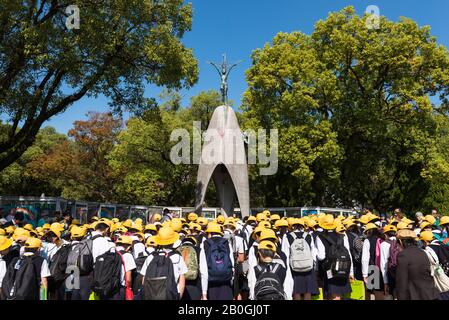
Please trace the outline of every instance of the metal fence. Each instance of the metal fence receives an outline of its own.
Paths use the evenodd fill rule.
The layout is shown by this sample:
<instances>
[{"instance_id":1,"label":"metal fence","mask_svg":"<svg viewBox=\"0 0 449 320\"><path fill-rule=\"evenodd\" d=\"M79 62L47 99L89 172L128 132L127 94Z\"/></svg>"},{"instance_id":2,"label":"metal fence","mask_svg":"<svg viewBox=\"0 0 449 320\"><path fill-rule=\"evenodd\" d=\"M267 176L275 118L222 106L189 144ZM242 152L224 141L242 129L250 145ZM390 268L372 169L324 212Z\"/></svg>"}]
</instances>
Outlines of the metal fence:
<instances>
[{"instance_id":1,"label":"metal fence","mask_svg":"<svg viewBox=\"0 0 449 320\"><path fill-rule=\"evenodd\" d=\"M31 215L28 219L32 221L37 225L48 221L54 216L56 211L63 212L70 212L72 217L80 221L80 223L86 223L94 216L110 218L119 218L120 220L141 218L145 222L151 221L152 216L156 213L160 213L166 208L176 217L186 217L188 213L192 212L196 208L190 207L170 207L120 204L116 204L71 200L59 197L37 197L15 196L0 196L0 215L6 215L12 208L27 208ZM316 207L290 207L286 208L250 208L253 215L268 209L273 214L279 214L280 216L295 217L318 214L323 212L335 215L357 215L356 211L351 209ZM202 215L210 220L215 219L221 212L221 208L203 208ZM234 208L234 215L241 218L240 208Z\"/></svg>"}]
</instances>

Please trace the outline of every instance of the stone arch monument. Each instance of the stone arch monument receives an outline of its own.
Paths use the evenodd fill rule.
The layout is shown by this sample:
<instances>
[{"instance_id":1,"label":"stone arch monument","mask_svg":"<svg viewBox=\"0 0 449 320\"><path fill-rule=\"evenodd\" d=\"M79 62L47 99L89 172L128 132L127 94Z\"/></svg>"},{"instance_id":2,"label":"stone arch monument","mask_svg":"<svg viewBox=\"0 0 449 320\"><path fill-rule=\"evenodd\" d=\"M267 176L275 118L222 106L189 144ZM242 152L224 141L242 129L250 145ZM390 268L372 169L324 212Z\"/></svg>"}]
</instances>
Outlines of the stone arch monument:
<instances>
[{"instance_id":1,"label":"stone arch monument","mask_svg":"<svg viewBox=\"0 0 449 320\"><path fill-rule=\"evenodd\" d=\"M213 63L211 63L219 72L221 79L221 92L223 105L215 109L205 135L205 141L202 149L197 178L196 193L196 212L200 213L202 209L207 189L211 179L213 180L217 190L223 215L232 217L234 205L234 200L238 200L239 206L243 217L250 215L249 194L249 184L247 163L244 138L238 123L237 117L233 109L227 105L227 92L228 88L227 83L227 79L231 70L236 64L229 66L226 61L226 56L224 55L223 63L219 66Z\"/></svg>"}]
</instances>

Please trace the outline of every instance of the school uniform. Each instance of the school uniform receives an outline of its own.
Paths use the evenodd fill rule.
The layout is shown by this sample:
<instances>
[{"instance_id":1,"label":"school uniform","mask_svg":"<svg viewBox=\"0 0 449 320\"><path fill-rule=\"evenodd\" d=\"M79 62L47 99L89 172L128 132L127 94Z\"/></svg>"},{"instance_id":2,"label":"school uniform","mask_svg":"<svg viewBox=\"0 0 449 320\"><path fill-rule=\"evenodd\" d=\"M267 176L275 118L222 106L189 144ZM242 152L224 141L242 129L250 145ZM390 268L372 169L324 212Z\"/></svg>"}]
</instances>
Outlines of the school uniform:
<instances>
[{"instance_id":1,"label":"school uniform","mask_svg":"<svg viewBox=\"0 0 449 320\"><path fill-rule=\"evenodd\" d=\"M42 247L39 253L50 265L52 259L61 247L71 244L68 241L61 239L61 242L59 246L54 243L44 242L42 243ZM65 299L65 282L57 282L51 277L48 282L48 295L50 300L61 300Z\"/></svg>"},{"instance_id":2,"label":"school uniform","mask_svg":"<svg viewBox=\"0 0 449 320\"><path fill-rule=\"evenodd\" d=\"M136 269L136 265L133 256L130 252L126 252L123 246L117 246L116 249L121 255L122 261L122 265L120 273L120 288L118 292L112 296L111 300L125 300L125 289L126 285L125 276L126 272L132 271L132 270Z\"/></svg>"},{"instance_id":3,"label":"school uniform","mask_svg":"<svg viewBox=\"0 0 449 320\"><path fill-rule=\"evenodd\" d=\"M91 235L91 238L93 238L92 245L92 252L94 264L98 257L114 248L115 248L115 244L107 237L102 236L101 232L97 231L93 231Z\"/></svg>"},{"instance_id":4,"label":"school uniform","mask_svg":"<svg viewBox=\"0 0 449 320\"><path fill-rule=\"evenodd\" d=\"M175 282L178 284L177 289L178 289L178 293L180 293L179 282L179 277L184 274L187 273L188 269L181 255L177 254L173 254L169 256L173 264ZM144 277L145 277L147 270L150 264L154 257L153 254L150 254L143 264L140 274ZM160 255L164 255L169 253L174 250L167 249L163 249L163 250L158 251Z\"/></svg>"},{"instance_id":5,"label":"school uniform","mask_svg":"<svg viewBox=\"0 0 449 320\"><path fill-rule=\"evenodd\" d=\"M335 242L339 241L339 237L343 237L343 243L344 247L348 250L350 257L351 263L350 276L354 276L354 271L352 261L352 257L349 244L348 237L345 235L340 235L332 231L327 232L319 235L316 242L317 250L317 260L323 262L324 262L327 256L330 249L331 244L324 238L324 236L328 237ZM352 290L350 286L349 279L344 279L328 278L327 274L327 270L320 269L320 277L323 281L323 292L325 296L332 295L344 295L350 293Z\"/></svg>"},{"instance_id":6,"label":"school uniform","mask_svg":"<svg viewBox=\"0 0 449 320\"><path fill-rule=\"evenodd\" d=\"M70 300L89 300L91 289L92 278L90 274L84 275L79 274L79 289L73 289L71 292ZM71 243L72 247L72 251L73 250L76 244L80 243L80 241L73 240ZM68 281L74 282L74 275L70 275L68 278Z\"/></svg>"},{"instance_id":7,"label":"school uniform","mask_svg":"<svg viewBox=\"0 0 449 320\"><path fill-rule=\"evenodd\" d=\"M181 300L189 301L194 300L200 300L201 298L202 289L201 282L201 275L199 271L196 279L192 280L185 280L185 290ZM200 255L200 247L195 245L192 245L192 246L196 252L197 258L199 259ZM199 270L199 260L198 261L198 272Z\"/></svg>"},{"instance_id":8,"label":"school uniform","mask_svg":"<svg viewBox=\"0 0 449 320\"><path fill-rule=\"evenodd\" d=\"M362 273L364 278L369 276L369 266L377 266L380 271L380 256L381 255L377 256L376 251L377 242L381 239L375 236L373 236L364 240L362 254ZM380 277L380 281L378 287L372 290L368 290L368 292L379 291L384 291L384 282L383 277Z\"/></svg>"},{"instance_id":9,"label":"school uniform","mask_svg":"<svg viewBox=\"0 0 449 320\"><path fill-rule=\"evenodd\" d=\"M395 236L393 236L388 238L388 241L385 241L381 243L380 248L380 269L383 279L384 284L389 286L390 293L393 293L395 289L395 281L388 274L388 262L390 257L390 253L391 243L389 242L396 241L397 241Z\"/></svg>"},{"instance_id":10,"label":"school uniform","mask_svg":"<svg viewBox=\"0 0 449 320\"><path fill-rule=\"evenodd\" d=\"M215 283L209 283L209 279L208 270L207 260L205 250L205 243L203 242L200 246L200 270L201 276L202 294L205 295L207 294L209 300L232 300L234 296L233 287L233 278L229 282ZM232 274L234 274L234 255L232 247L229 242L229 254L232 265ZM222 237L218 235L215 235L211 237Z\"/></svg>"},{"instance_id":11,"label":"school uniform","mask_svg":"<svg viewBox=\"0 0 449 320\"><path fill-rule=\"evenodd\" d=\"M354 277L356 280L363 281L362 266L361 262L359 261L355 261L355 259L352 260L354 272ZM354 240L359 236L357 233L353 232L346 232L346 234L348 238L350 248L352 257L354 257L355 248L354 244Z\"/></svg>"},{"instance_id":12,"label":"school uniform","mask_svg":"<svg viewBox=\"0 0 449 320\"><path fill-rule=\"evenodd\" d=\"M278 263L273 260L273 262L269 263L262 262L258 265L264 269L269 265L270 268L272 268L271 270L277 266L275 274L276 274L282 284L284 284L286 279L287 273L287 269L282 265ZM249 300L255 300L255 286L257 282L257 266L252 268L248 271ZM288 294L284 292L286 296Z\"/></svg>"},{"instance_id":13,"label":"school uniform","mask_svg":"<svg viewBox=\"0 0 449 320\"><path fill-rule=\"evenodd\" d=\"M310 293L313 295L319 294L319 290L317 280L316 270L317 260L317 252L315 244L311 235L306 232L302 231L295 231L286 235L286 241L283 242L282 249L283 253L286 255L287 261L287 266L291 272L294 284L293 289L293 294L303 294ZM291 269L290 262L290 254L291 246L295 240L294 235L299 239L304 238L309 245L314 265L311 271L307 272L296 272Z\"/></svg>"}]
</instances>

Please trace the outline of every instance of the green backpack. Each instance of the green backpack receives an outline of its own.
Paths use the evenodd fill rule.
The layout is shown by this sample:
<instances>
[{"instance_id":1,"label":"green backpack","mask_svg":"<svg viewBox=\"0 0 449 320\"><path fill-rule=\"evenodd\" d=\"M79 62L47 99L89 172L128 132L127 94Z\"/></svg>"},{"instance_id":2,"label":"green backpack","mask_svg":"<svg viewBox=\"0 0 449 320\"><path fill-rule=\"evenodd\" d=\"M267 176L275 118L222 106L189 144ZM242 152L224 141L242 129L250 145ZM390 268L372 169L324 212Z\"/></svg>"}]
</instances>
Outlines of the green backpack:
<instances>
[{"instance_id":1,"label":"green backpack","mask_svg":"<svg viewBox=\"0 0 449 320\"><path fill-rule=\"evenodd\" d=\"M195 247L191 245L187 244L184 244L177 248L177 251L180 253L184 260L187 266L188 270L186 274L185 275L185 279L188 280L196 280L198 276L199 270L198 256Z\"/></svg>"}]
</instances>

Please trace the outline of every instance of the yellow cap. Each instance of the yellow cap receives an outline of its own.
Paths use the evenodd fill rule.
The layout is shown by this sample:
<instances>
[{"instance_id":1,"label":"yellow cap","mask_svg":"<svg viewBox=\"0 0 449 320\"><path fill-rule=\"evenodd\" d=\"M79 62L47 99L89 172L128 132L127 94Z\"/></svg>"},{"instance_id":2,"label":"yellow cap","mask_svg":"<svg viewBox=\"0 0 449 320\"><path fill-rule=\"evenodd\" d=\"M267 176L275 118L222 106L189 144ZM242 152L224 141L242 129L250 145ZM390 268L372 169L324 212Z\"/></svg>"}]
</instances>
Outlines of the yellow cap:
<instances>
[{"instance_id":1,"label":"yellow cap","mask_svg":"<svg viewBox=\"0 0 449 320\"><path fill-rule=\"evenodd\" d=\"M99 217L97 216L92 216L91 219L91 221L98 221L99 219Z\"/></svg>"},{"instance_id":2,"label":"yellow cap","mask_svg":"<svg viewBox=\"0 0 449 320\"><path fill-rule=\"evenodd\" d=\"M26 230L31 231L33 230L33 226L30 224L26 224L23 228Z\"/></svg>"},{"instance_id":3,"label":"yellow cap","mask_svg":"<svg viewBox=\"0 0 449 320\"><path fill-rule=\"evenodd\" d=\"M118 223L121 221L117 218L113 218L111 221L114 223Z\"/></svg>"},{"instance_id":4,"label":"yellow cap","mask_svg":"<svg viewBox=\"0 0 449 320\"><path fill-rule=\"evenodd\" d=\"M327 214L320 219L319 225L322 229L329 230L335 229L337 226L337 225L332 214Z\"/></svg>"},{"instance_id":5,"label":"yellow cap","mask_svg":"<svg viewBox=\"0 0 449 320\"><path fill-rule=\"evenodd\" d=\"M270 216L270 221L276 221L281 219L279 215L278 214L274 214Z\"/></svg>"},{"instance_id":6,"label":"yellow cap","mask_svg":"<svg viewBox=\"0 0 449 320\"><path fill-rule=\"evenodd\" d=\"M370 220L370 217L367 215L363 215L357 220L362 224L368 224Z\"/></svg>"},{"instance_id":7,"label":"yellow cap","mask_svg":"<svg viewBox=\"0 0 449 320\"><path fill-rule=\"evenodd\" d=\"M336 229L335 229L337 233L341 234L345 232L346 230L345 226L341 223L337 225Z\"/></svg>"},{"instance_id":8,"label":"yellow cap","mask_svg":"<svg viewBox=\"0 0 449 320\"><path fill-rule=\"evenodd\" d=\"M127 219L126 221L122 223L123 226L129 229L133 227L133 223L131 219Z\"/></svg>"},{"instance_id":9,"label":"yellow cap","mask_svg":"<svg viewBox=\"0 0 449 320\"><path fill-rule=\"evenodd\" d=\"M271 224L267 221L263 221L259 222L258 226L263 226L265 228L271 228Z\"/></svg>"},{"instance_id":10,"label":"yellow cap","mask_svg":"<svg viewBox=\"0 0 449 320\"><path fill-rule=\"evenodd\" d=\"M271 213L269 210L264 210L262 213L266 215L268 217L270 217Z\"/></svg>"},{"instance_id":11,"label":"yellow cap","mask_svg":"<svg viewBox=\"0 0 449 320\"><path fill-rule=\"evenodd\" d=\"M192 221L194 222L198 219L198 215L196 213L192 212L188 214L187 219L192 222Z\"/></svg>"},{"instance_id":12,"label":"yellow cap","mask_svg":"<svg viewBox=\"0 0 449 320\"><path fill-rule=\"evenodd\" d=\"M219 215L216 220L217 223L220 224L224 224L225 220L225 217L221 215Z\"/></svg>"},{"instance_id":13,"label":"yellow cap","mask_svg":"<svg viewBox=\"0 0 449 320\"><path fill-rule=\"evenodd\" d=\"M428 241L429 242L433 240L434 238L434 234L430 231L424 231L420 233L420 240L424 241Z\"/></svg>"},{"instance_id":14,"label":"yellow cap","mask_svg":"<svg viewBox=\"0 0 449 320\"><path fill-rule=\"evenodd\" d=\"M86 229L82 227L74 226L71 230L70 232L72 240L74 238L78 238L86 236L85 235L87 230Z\"/></svg>"},{"instance_id":15,"label":"yellow cap","mask_svg":"<svg viewBox=\"0 0 449 320\"><path fill-rule=\"evenodd\" d=\"M267 220L267 215L264 213L259 213L256 215L256 219L258 222L262 221Z\"/></svg>"},{"instance_id":16,"label":"yellow cap","mask_svg":"<svg viewBox=\"0 0 449 320\"><path fill-rule=\"evenodd\" d=\"M71 225L79 225L80 224L79 220L75 219L73 219L71 223Z\"/></svg>"},{"instance_id":17,"label":"yellow cap","mask_svg":"<svg viewBox=\"0 0 449 320\"><path fill-rule=\"evenodd\" d=\"M367 232L368 230L377 229L378 227L373 223L368 223L365 228L364 232Z\"/></svg>"},{"instance_id":18,"label":"yellow cap","mask_svg":"<svg viewBox=\"0 0 449 320\"><path fill-rule=\"evenodd\" d=\"M52 231L55 230L59 230L59 232L62 232L64 229L64 225L56 222L54 223L52 223L50 227L51 232Z\"/></svg>"},{"instance_id":19,"label":"yellow cap","mask_svg":"<svg viewBox=\"0 0 449 320\"><path fill-rule=\"evenodd\" d=\"M397 228L393 225L386 225L383 229L384 234L385 233L390 232L397 232Z\"/></svg>"},{"instance_id":20,"label":"yellow cap","mask_svg":"<svg viewBox=\"0 0 449 320\"><path fill-rule=\"evenodd\" d=\"M197 223L201 225L201 226L205 226L208 225L208 221L207 219L203 217L199 217L197 220Z\"/></svg>"},{"instance_id":21,"label":"yellow cap","mask_svg":"<svg viewBox=\"0 0 449 320\"><path fill-rule=\"evenodd\" d=\"M127 233L128 231L128 229L127 228L123 226L120 226L116 228L115 232L122 233Z\"/></svg>"},{"instance_id":22,"label":"yellow cap","mask_svg":"<svg viewBox=\"0 0 449 320\"><path fill-rule=\"evenodd\" d=\"M273 242L265 240L266 241L261 241L258 246L259 251L260 250L264 249L269 250L273 252L276 252L276 244L273 243Z\"/></svg>"},{"instance_id":23,"label":"yellow cap","mask_svg":"<svg viewBox=\"0 0 449 320\"><path fill-rule=\"evenodd\" d=\"M159 213L155 213L153 216L153 221L155 222L159 222L162 218L162 217Z\"/></svg>"},{"instance_id":24,"label":"yellow cap","mask_svg":"<svg viewBox=\"0 0 449 320\"><path fill-rule=\"evenodd\" d=\"M294 224L295 218L293 217L289 217L288 216L287 221L290 227L291 225L292 227L293 222Z\"/></svg>"},{"instance_id":25,"label":"yellow cap","mask_svg":"<svg viewBox=\"0 0 449 320\"><path fill-rule=\"evenodd\" d=\"M416 239L417 237L415 232L411 230L407 229L402 229L398 231L396 237L399 239Z\"/></svg>"},{"instance_id":26,"label":"yellow cap","mask_svg":"<svg viewBox=\"0 0 449 320\"><path fill-rule=\"evenodd\" d=\"M148 224L146 225L144 230L147 231L153 231L157 232L157 229L155 225L153 224Z\"/></svg>"},{"instance_id":27,"label":"yellow cap","mask_svg":"<svg viewBox=\"0 0 449 320\"><path fill-rule=\"evenodd\" d=\"M425 221L420 224L420 229L422 230L427 227L431 226L431 224L427 221Z\"/></svg>"},{"instance_id":28,"label":"yellow cap","mask_svg":"<svg viewBox=\"0 0 449 320\"><path fill-rule=\"evenodd\" d=\"M156 242L156 236L150 236L146 241L146 246L149 247L155 247L157 245Z\"/></svg>"},{"instance_id":29,"label":"yellow cap","mask_svg":"<svg viewBox=\"0 0 449 320\"><path fill-rule=\"evenodd\" d=\"M51 226L49 223L46 223L41 227L45 230L49 230Z\"/></svg>"},{"instance_id":30,"label":"yellow cap","mask_svg":"<svg viewBox=\"0 0 449 320\"><path fill-rule=\"evenodd\" d=\"M4 229L0 228L0 236L5 236L6 232Z\"/></svg>"},{"instance_id":31,"label":"yellow cap","mask_svg":"<svg viewBox=\"0 0 449 320\"><path fill-rule=\"evenodd\" d=\"M407 224L408 225L413 224L413 220L411 220L405 217L404 216L401 220L401 222L403 222Z\"/></svg>"},{"instance_id":32,"label":"yellow cap","mask_svg":"<svg viewBox=\"0 0 449 320\"><path fill-rule=\"evenodd\" d=\"M35 249L39 249L41 246L41 240L40 240L36 238L31 237L26 240L25 245L26 248Z\"/></svg>"},{"instance_id":33,"label":"yellow cap","mask_svg":"<svg viewBox=\"0 0 449 320\"><path fill-rule=\"evenodd\" d=\"M441 226L444 225L449 224L449 216L444 216L442 217L441 217L439 225Z\"/></svg>"},{"instance_id":34,"label":"yellow cap","mask_svg":"<svg viewBox=\"0 0 449 320\"><path fill-rule=\"evenodd\" d=\"M435 217L434 217L431 215L427 215L423 218L432 225L434 225L436 221Z\"/></svg>"},{"instance_id":35,"label":"yellow cap","mask_svg":"<svg viewBox=\"0 0 449 320\"><path fill-rule=\"evenodd\" d=\"M155 236L155 240L157 245L170 245L176 242L179 238L179 234L174 231L173 228L169 227L162 227L159 231L157 235Z\"/></svg>"},{"instance_id":36,"label":"yellow cap","mask_svg":"<svg viewBox=\"0 0 449 320\"><path fill-rule=\"evenodd\" d=\"M27 238L30 237L30 233L29 231L22 228L16 228L13 233L12 238L15 241L26 241Z\"/></svg>"},{"instance_id":37,"label":"yellow cap","mask_svg":"<svg viewBox=\"0 0 449 320\"><path fill-rule=\"evenodd\" d=\"M397 230L400 231L398 230L408 229L408 225L410 225L406 223L401 221L401 223L400 221L397 225Z\"/></svg>"},{"instance_id":38,"label":"yellow cap","mask_svg":"<svg viewBox=\"0 0 449 320\"><path fill-rule=\"evenodd\" d=\"M173 218L171 221L170 225L173 229L176 232L180 232L182 230L183 222L178 218Z\"/></svg>"},{"instance_id":39,"label":"yellow cap","mask_svg":"<svg viewBox=\"0 0 449 320\"><path fill-rule=\"evenodd\" d=\"M141 232L143 231L143 227L142 225L138 223L134 223L129 229L133 229L138 231L136 232Z\"/></svg>"},{"instance_id":40,"label":"yellow cap","mask_svg":"<svg viewBox=\"0 0 449 320\"><path fill-rule=\"evenodd\" d=\"M292 226L297 225L305 226L305 224L304 219L300 218L295 218L292 223Z\"/></svg>"},{"instance_id":41,"label":"yellow cap","mask_svg":"<svg viewBox=\"0 0 449 320\"><path fill-rule=\"evenodd\" d=\"M0 236L0 251L2 251L7 249L12 246L13 241L11 239L4 236Z\"/></svg>"},{"instance_id":42,"label":"yellow cap","mask_svg":"<svg viewBox=\"0 0 449 320\"><path fill-rule=\"evenodd\" d=\"M257 222L257 221L256 217L252 216L249 216L247 220L247 222Z\"/></svg>"},{"instance_id":43,"label":"yellow cap","mask_svg":"<svg viewBox=\"0 0 449 320\"><path fill-rule=\"evenodd\" d=\"M97 225L100 224L104 224L108 226L109 227L110 227L112 223L111 222L109 219L105 218L102 218L98 220Z\"/></svg>"},{"instance_id":44,"label":"yellow cap","mask_svg":"<svg viewBox=\"0 0 449 320\"><path fill-rule=\"evenodd\" d=\"M208 224L206 231L206 233L217 233L223 235L223 232L220 225L217 223L212 222Z\"/></svg>"},{"instance_id":45,"label":"yellow cap","mask_svg":"<svg viewBox=\"0 0 449 320\"><path fill-rule=\"evenodd\" d=\"M190 223L189 224L189 228L190 230L201 231L201 225L197 224L199 223L194 223L192 222Z\"/></svg>"},{"instance_id":46,"label":"yellow cap","mask_svg":"<svg viewBox=\"0 0 449 320\"><path fill-rule=\"evenodd\" d=\"M137 224L138 224L142 225L143 221L141 218L137 218L137 220L136 218L134 222Z\"/></svg>"},{"instance_id":47,"label":"yellow cap","mask_svg":"<svg viewBox=\"0 0 449 320\"><path fill-rule=\"evenodd\" d=\"M265 227L261 225L262 226L257 226L254 230L252 234L252 237L255 241L256 239L257 234L261 235L260 234L261 232L266 229Z\"/></svg>"},{"instance_id":48,"label":"yellow cap","mask_svg":"<svg viewBox=\"0 0 449 320\"><path fill-rule=\"evenodd\" d=\"M130 236L123 235L119 237L116 242L118 244L132 245L133 240L132 239Z\"/></svg>"},{"instance_id":49,"label":"yellow cap","mask_svg":"<svg viewBox=\"0 0 449 320\"><path fill-rule=\"evenodd\" d=\"M259 241L267 240L271 239L276 241L277 242L279 240L275 232L271 229L266 229L266 228L262 230L259 239Z\"/></svg>"},{"instance_id":50,"label":"yellow cap","mask_svg":"<svg viewBox=\"0 0 449 320\"><path fill-rule=\"evenodd\" d=\"M284 219L279 219L278 221L277 219L274 225L275 228L278 229L282 227L288 227L288 222Z\"/></svg>"}]
</instances>

